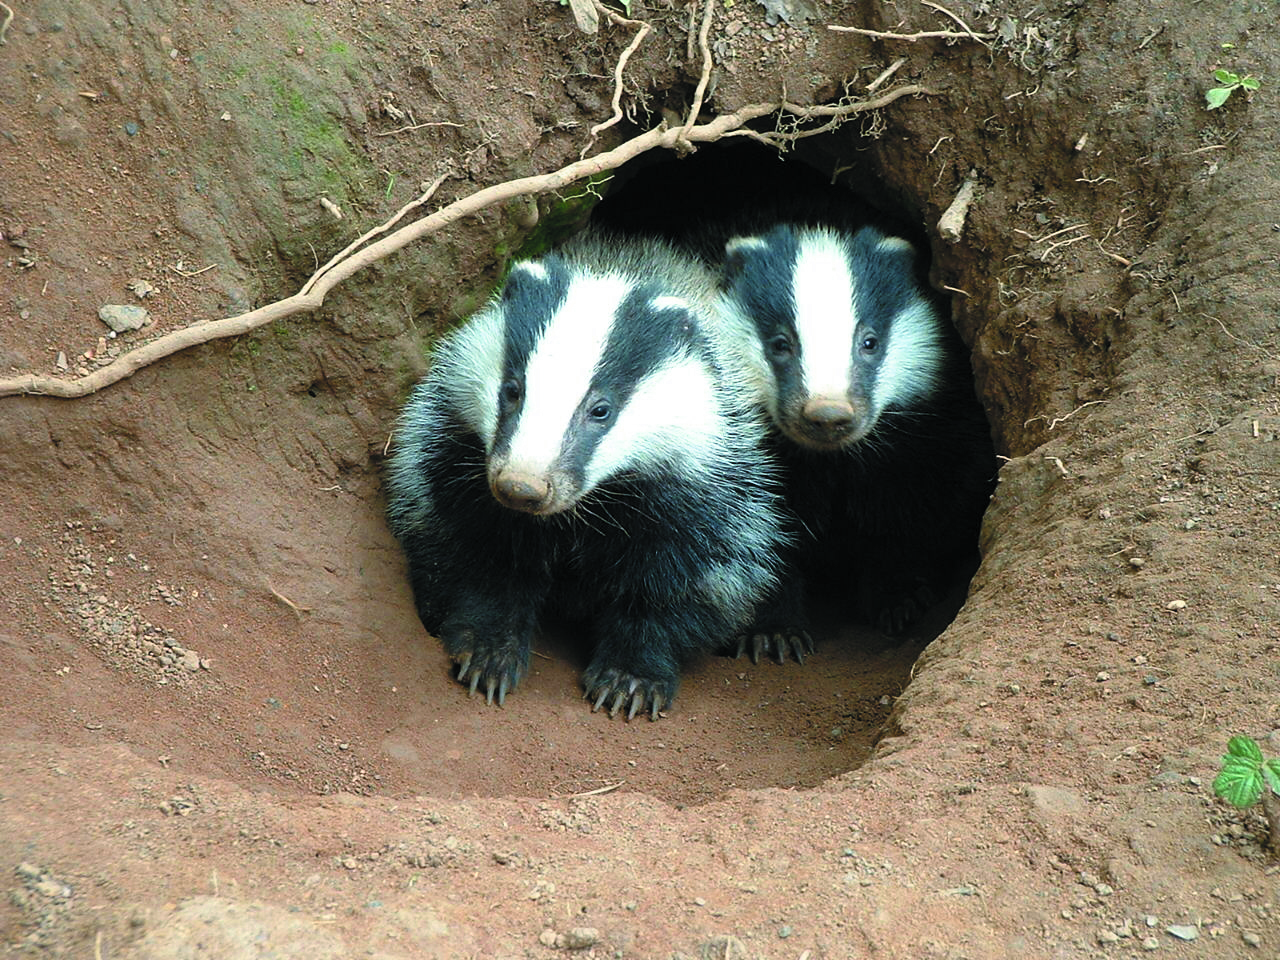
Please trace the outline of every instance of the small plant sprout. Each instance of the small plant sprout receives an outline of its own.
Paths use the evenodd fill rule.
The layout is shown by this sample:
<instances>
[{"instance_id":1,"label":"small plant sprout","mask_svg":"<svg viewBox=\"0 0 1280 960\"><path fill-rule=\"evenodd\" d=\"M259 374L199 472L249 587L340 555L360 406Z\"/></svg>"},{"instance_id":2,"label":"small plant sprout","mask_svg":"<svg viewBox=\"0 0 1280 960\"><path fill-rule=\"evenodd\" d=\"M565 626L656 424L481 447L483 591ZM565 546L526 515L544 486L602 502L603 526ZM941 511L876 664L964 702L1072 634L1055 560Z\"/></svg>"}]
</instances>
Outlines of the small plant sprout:
<instances>
[{"instance_id":1,"label":"small plant sprout","mask_svg":"<svg viewBox=\"0 0 1280 960\"><path fill-rule=\"evenodd\" d=\"M1213 789L1216 794L1238 808L1246 809L1261 801L1270 831L1270 845L1273 852L1280 855L1280 757L1265 759L1257 742L1248 736L1238 735L1230 738L1226 754L1222 759L1222 769L1213 782Z\"/></svg>"},{"instance_id":2,"label":"small plant sprout","mask_svg":"<svg viewBox=\"0 0 1280 960\"><path fill-rule=\"evenodd\" d=\"M1257 78L1250 75L1240 75L1224 69L1216 69L1214 73L1214 79L1220 85L1209 89L1206 93L1207 109L1212 110L1223 106L1236 89L1241 89L1251 93L1259 89L1260 82Z\"/></svg>"}]
</instances>

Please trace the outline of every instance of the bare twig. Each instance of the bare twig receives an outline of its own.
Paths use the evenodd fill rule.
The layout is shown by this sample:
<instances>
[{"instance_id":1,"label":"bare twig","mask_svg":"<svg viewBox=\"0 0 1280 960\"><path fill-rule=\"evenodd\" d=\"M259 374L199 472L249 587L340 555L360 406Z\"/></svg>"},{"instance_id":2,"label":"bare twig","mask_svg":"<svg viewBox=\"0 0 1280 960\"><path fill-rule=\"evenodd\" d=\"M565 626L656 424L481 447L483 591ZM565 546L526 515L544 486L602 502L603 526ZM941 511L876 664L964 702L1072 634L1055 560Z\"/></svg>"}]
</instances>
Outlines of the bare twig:
<instances>
[{"instance_id":1,"label":"bare twig","mask_svg":"<svg viewBox=\"0 0 1280 960\"><path fill-rule=\"evenodd\" d=\"M943 6L931 0L920 0L924 5L933 8L956 22L967 35L985 46L990 46L985 43L983 38L990 38L994 36L993 34L985 34L980 37L958 16Z\"/></svg>"},{"instance_id":2,"label":"bare twig","mask_svg":"<svg viewBox=\"0 0 1280 960\"><path fill-rule=\"evenodd\" d=\"M1233 334L1219 318L1202 312L1201 316L1214 320L1229 338L1238 343L1251 348L1260 352L1269 359L1273 360L1278 359L1259 344L1258 344Z\"/></svg>"},{"instance_id":3,"label":"bare twig","mask_svg":"<svg viewBox=\"0 0 1280 960\"><path fill-rule=\"evenodd\" d=\"M827 29L834 32L845 32L885 40L894 40L913 43L925 39L974 39L980 42L985 38L993 38L995 34L985 33L981 34L965 33L947 30L935 31L922 31L910 34L906 34L878 31L868 29L837 25L828 25Z\"/></svg>"},{"instance_id":4,"label":"bare twig","mask_svg":"<svg viewBox=\"0 0 1280 960\"><path fill-rule=\"evenodd\" d=\"M900 57L869 84L865 89L865 93L869 94L872 93L881 86L897 72L907 61L907 57Z\"/></svg>"},{"instance_id":5,"label":"bare twig","mask_svg":"<svg viewBox=\"0 0 1280 960\"><path fill-rule=\"evenodd\" d=\"M1039 415L1024 422L1024 429L1037 420L1047 420L1046 430L1051 431L1059 424L1066 421L1080 411L1090 406L1108 402L1106 399L1087 402L1079 406L1063 416L1049 420L1044 415Z\"/></svg>"},{"instance_id":6,"label":"bare twig","mask_svg":"<svg viewBox=\"0 0 1280 960\"><path fill-rule=\"evenodd\" d=\"M267 585L269 592L291 609L300 621L304 619L303 614L311 612L310 608L302 607L278 591L269 583Z\"/></svg>"},{"instance_id":7,"label":"bare twig","mask_svg":"<svg viewBox=\"0 0 1280 960\"><path fill-rule=\"evenodd\" d=\"M623 92L623 72L628 61L652 29L649 23L626 18L603 5L600 0L596 0L596 8L614 24L639 27L637 32L630 43L621 54L614 70L614 91L611 105L612 113L610 118L592 127L589 133L589 140L579 157L584 157L591 149L600 133L621 121L623 114L621 106L621 99Z\"/></svg>"},{"instance_id":8,"label":"bare twig","mask_svg":"<svg viewBox=\"0 0 1280 960\"><path fill-rule=\"evenodd\" d=\"M396 135L405 132L423 128L436 127L446 127L461 128L463 125L459 123L447 121L432 121L420 123L410 124L393 130L380 132L373 134L376 137L383 137Z\"/></svg>"},{"instance_id":9,"label":"bare twig","mask_svg":"<svg viewBox=\"0 0 1280 960\"><path fill-rule=\"evenodd\" d=\"M625 780L618 781L601 787L586 791L567 795L552 794L555 799L575 799L601 795L615 791L625 784Z\"/></svg>"},{"instance_id":10,"label":"bare twig","mask_svg":"<svg viewBox=\"0 0 1280 960\"><path fill-rule=\"evenodd\" d=\"M14 17L14 12L6 3L0 2L0 7L4 12L3 20L0 20L0 45L7 43L6 34Z\"/></svg>"},{"instance_id":11,"label":"bare twig","mask_svg":"<svg viewBox=\"0 0 1280 960\"><path fill-rule=\"evenodd\" d=\"M426 204L450 174L444 173L437 177L419 197L402 207L391 219L367 232L355 240L316 271L304 284L300 292L304 294L310 291L322 275L329 270L332 266L373 237L387 231L410 211Z\"/></svg>"},{"instance_id":12,"label":"bare twig","mask_svg":"<svg viewBox=\"0 0 1280 960\"><path fill-rule=\"evenodd\" d=\"M124 379L146 366L182 350L221 338L242 335L283 318L321 307L329 291L359 271L414 242L478 212L517 197L530 196L559 190L581 179L609 171L654 148L681 149L695 143L711 143L740 131L750 122L783 110L802 120L823 117L843 117L880 108L904 96L937 92L920 85L903 85L870 100L852 102L835 107L805 107L783 102L749 104L703 123L676 127L661 125L628 140L611 150L577 161L551 173L526 177L486 187L395 230L373 243L321 267L297 294L237 316L201 322L170 332L119 357L115 361L75 381L33 374L0 380L0 397L27 394L66 398L84 397ZM386 231L404 214L403 210L371 235ZM787 136L793 139L803 134L799 132Z\"/></svg>"},{"instance_id":13,"label":"bare twig","mask_svg":"<svg viewBox=\"0 0 1280 960\"><path fill-rule=\"evenodd\" d=\"M949 242L954 243L959 241L963 233L968 210L976 194L977 180L977 170L971 168L953 201L939 219L937 227L940 236Z\"/></svg>"}]
</instances>

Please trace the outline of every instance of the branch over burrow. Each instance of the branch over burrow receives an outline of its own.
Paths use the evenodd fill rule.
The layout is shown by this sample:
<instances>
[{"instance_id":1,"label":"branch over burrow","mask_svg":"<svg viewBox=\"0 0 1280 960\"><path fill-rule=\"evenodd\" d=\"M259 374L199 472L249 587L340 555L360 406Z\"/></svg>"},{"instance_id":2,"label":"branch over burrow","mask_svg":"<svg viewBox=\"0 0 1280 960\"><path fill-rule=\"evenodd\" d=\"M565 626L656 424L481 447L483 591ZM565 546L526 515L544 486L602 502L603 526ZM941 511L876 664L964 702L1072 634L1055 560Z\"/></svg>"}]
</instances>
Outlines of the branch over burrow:
<instances>
[{"instance_id":1,"label":"branch over burrow","mask_svg":"<svg viewBox=\"0 0 1280 960\"><path fill-rule=\"evenodd\" d=\"M751 104L697 125L677 126L660 125L608 151L577 161L551 173L521 178L484 188L398 229L363 248L334 258L318 270L295 295L237 316L202 322L171 332L120 356L112 363L74 381L34 374L0 380L0 396L39 395L70 399L87 396L128 377L144 367L180 351L226 337L242 335L280 319L320 307L329 291L357 272L425 236L494 205L516 198L559 190L579 180L617 168L633 158L654 148L687 149L690 144L711 143L744 128L748 123L784 109L797 120L848 116L884 107L903 97L937 92L914 83L895 88L871 99L832 106L805 107L784 102ZM401 210L385 224L368 232L367 238L383 233L409 210L426 202L439 184L438 180L419 198Z\"/></svg>"}]
</instances>

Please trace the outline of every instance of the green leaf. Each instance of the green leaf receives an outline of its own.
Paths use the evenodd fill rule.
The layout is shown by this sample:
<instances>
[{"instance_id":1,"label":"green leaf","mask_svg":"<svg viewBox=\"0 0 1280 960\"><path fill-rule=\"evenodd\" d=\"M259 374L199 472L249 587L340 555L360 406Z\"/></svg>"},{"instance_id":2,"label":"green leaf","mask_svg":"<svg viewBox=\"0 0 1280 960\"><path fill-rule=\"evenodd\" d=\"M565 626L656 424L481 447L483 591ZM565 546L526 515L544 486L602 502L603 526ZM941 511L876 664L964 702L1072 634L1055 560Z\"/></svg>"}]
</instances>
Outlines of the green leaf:
<instances>
[{"instance_id":1,"label":"green leaf","mask_svg":"<svg viewBox=\"0 0 1280 960\"><path fill-rule=\"evenodd\" d=\"M1214 71L1214 79L1220 83L1229 84L1235 84L1239 82L1239 76L1227 70L1219 68Z\"/></svg>"},{"instance_id":2,"label":"green leaf","mask_svg":"<svg viewBox=\"0 0 1280 960\"><path fill-rule=\"evenodd\" d=\"M1263 755L1259 746L1253 738L1243 735L1235 735L1228 740L1228 756L1245 759L1256 765L1261 765L1263 761ZM1224 762L1228 759L1224 756Z\"/></svg>"},{"instance_id":3,"label":"green leaf","mask_svg":"<svg viewBox=\"0 0 1280 960\"><path fill-rule=\"evenodd\" d=\"M1280 795L1280 758L1272 758L1261 766L1262 773L1268 785L1273 793Z\"/></svg>"},{"instance_id":4,"label":"green leaf","mask_svg":"<svg viewBox=\"0 0 1280 960\"><path fill-rule=\"evenodd\" d=\"M1215 794L1237 807L1244 808L1251 806L1258 801L1262 791L1261 765L1239 757L1225 756L1222 770L1212 783Z\"/></svg>"},{"instance_id":5,"label":"green leaf","mask_svg":"<svg viewBox=\"0 0 1280 960\"><path fill-rule=\"evenodd\" d=\"M1220 107L1226 102L1234 88L1226 87L1212 88L1206 92L1207 109L1212 110Z\"/></svg>"},{"instance_id":6,"label":"green leaf","mask_svg":"<svg viewBox=\"0 0 1280 960\"><path fill-rule=\"evenodd\" d=\"M1240 80L1240 86L1247 90L1254 91L1259 90L1260 82L1258 79L1251 76L1246 76Z\"/></svg>"}]
</instances>

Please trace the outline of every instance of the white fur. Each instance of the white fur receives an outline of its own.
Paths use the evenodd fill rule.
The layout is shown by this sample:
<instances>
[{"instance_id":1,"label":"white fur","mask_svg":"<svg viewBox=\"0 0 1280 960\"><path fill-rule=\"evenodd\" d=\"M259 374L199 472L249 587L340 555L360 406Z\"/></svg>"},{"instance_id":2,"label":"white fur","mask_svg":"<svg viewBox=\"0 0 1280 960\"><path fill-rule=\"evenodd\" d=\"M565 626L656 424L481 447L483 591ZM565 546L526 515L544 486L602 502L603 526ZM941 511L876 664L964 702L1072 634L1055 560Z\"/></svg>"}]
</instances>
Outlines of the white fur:
<instances>
[{"instance_id":1,"label":"white fur","mask_svg":"<svg viewBox=\"0 0 1280 960\"><path fill-rule=\"evenodd\" d=\"M842 398L848 395L856 321L854 310L855 283L850 273L845 245L839 236L828 230L815 230L801 234L793 278L793 294L796 306L796 329L802 349L800 359L806 389L810 396Z\"/></svg>"},{"instance_id":2,"label":"white fur","mask_svg":"<svg viewBox=\"0 0 1280 960\"><path fill-rule=\"evenodd\" d=\"M727 254L732 254L740 250L752 250L767 249L767 244L760 236L747 236L745 237L735 237L727 241L725 248Z\"/></svg>"},{"instance_id":3,"label":"white fur","mask_svg":"<svg viewBox=\"0 0 1280 960\"><path fill-rule=\"evenodd\" d=\"M436 364L443 364L447 375L440 380L454 399L455 408L463 419L484 441L491 450L498 423L498 394L504 368L505 344L505 321L503 311L495 304L488 307L454 332L436 353Z\"/></svg>"},{"instance_id":4,"label":"white fur","mask_svg":"<svg viewBox=\"0 0 1280 960\"><path fill-rule=\"evenodd\" d=\"M705 472L713 455L719 451L718 435L725 427L713 384L703 363L695 357L678 356L661 365L641 381L609 430L602 439L587 467L586 485L590 488L625 469L671 465L686 474Z\"/></svg>"},{"instance_id":5,"label":"white fur","mask_svg":"<svg viewBox=\"0 0 1280 960\"><path fill-rule=\"evenodd\" d=\"M931 304L921 297L914 297L898 313L891 324L886 353L880 365L872 396L875 407L879 410L892 404L905 405L929 395L939 384L942 372L943 354L941 342L940 320Z\"/></svg>"},{"instance_id":6,"label":"white fur","mask_svg":"<svg viewBox=\"0 0 1280 960\"><path fill-rule=\"evenodd\" d=\"M547 474L561 451L562 443L604 350L616 310L631 288L620 276L578 276L570 285L565 301L550 320L527 360L523 404L506 461L507 467L536 474Z\"/></svg>"},{"instance_id":7,"label":"white fur","mask_svg":"<svg viewBox=\"0 0 1280 960\"><path fill-rule=\"evenodd\" d=\"M669 295L664 295L653 298L650 305L657 309L680 309L687 310L692 309L690 303L685 299L681 297Z\"/></svg>"},{"instance_id":8,"label":"white fur","mask_svg":"<svg viewBox=\"0 0 1280 960\"><path fill-rule=\"evenodd\" d=\"M537 261L526 261L519 262L512 266L512 271L517 270L524 271L539 280L546 281L549 275L545 266L541 263Z\"/></svg>"}]
</instances>

